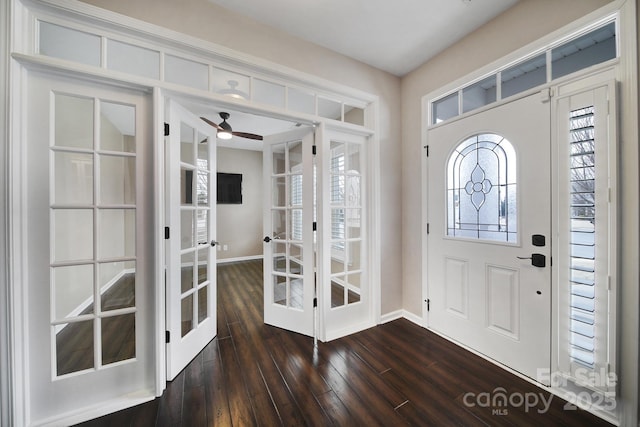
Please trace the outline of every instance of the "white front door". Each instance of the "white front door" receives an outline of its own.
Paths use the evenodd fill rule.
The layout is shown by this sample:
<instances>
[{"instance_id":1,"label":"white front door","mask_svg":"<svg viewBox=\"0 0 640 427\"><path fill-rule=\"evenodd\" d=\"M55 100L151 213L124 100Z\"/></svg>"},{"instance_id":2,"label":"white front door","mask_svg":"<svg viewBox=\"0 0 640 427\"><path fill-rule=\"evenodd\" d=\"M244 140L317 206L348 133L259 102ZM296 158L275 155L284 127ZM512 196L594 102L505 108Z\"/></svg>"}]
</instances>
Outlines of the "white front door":
<instances>
[{"instance_id":1,"label":"white front door","mask_svg":"<svg viewBox=\"0 0 640 427\"><path fill-rule=\"evenodd\" d=\"M215 246L216 218L216 138L212 128L170 99L168 108L170 131L166 149L167 220L168 226L166 288L167 356L167 377L170 381L216 336L216 250Z\"/></svg>"},{"instance_id":2,"label":"white front door","mask_svg":"<svg viewBox=\"0 0 640 427\"><path fill-rule=\"evenodd\" d=\"M428 288L427 317L428 327L536 380L538 368L550 369L551 290L550 115L550 103L538 93L433 129L428 132Z\"/></svg>"},{"instance_id":3,"label":"white front door","mask_svg":"<svg viewBox=\"0 0 640 427\"><path fill-rule=\"evenodd\" d=\"M151 164L152 149L150 101L141 92L30 72L27 79L24 166L24 176L14 178L22 185L25 238L23 281L26 304L17 308L28 320L24 338L26 377L16 380L25 384L27 425L38 424L66 425L102 415L153 398L155 394L154 360L155 336L153 325L154 310L153 241L154 230L152 196L155 188Z\"/></svg>"},{"instance_id":4,"label":"white front door","mask_svg":"<svg viewBox=\"0 0 640 427\"><path fill-rule=\"evenodd\" d=\"M264 322L268 324L310 336L314 335L314 322L313 303L315 291L315 248L313 224L314 220L314 198L315 192L313 155L314 135L313 130L304 128L265 138L263 155L264 190Z\"/></svg>"}]
</instances>

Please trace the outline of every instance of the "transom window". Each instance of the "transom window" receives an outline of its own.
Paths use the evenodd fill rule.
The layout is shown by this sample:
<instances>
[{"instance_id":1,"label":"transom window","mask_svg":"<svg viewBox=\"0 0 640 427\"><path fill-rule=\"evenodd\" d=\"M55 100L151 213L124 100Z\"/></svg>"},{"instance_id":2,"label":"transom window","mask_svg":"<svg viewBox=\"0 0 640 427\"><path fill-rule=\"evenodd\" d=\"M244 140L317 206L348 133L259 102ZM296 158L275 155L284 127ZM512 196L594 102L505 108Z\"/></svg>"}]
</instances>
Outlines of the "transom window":
<instances>
[{"instance_id":1,"label":"transom window","mask_svg":"<svg viewBox=\"0 0 640 427\"><path fill-rule=\"evenodd\" d=\"M473 136L460 143L449 157L447 168L447 215L448 221L447 236L517 243L517 202L516 153L511 143L500 135L485 133Z\"/></svg>"}]
</instances>

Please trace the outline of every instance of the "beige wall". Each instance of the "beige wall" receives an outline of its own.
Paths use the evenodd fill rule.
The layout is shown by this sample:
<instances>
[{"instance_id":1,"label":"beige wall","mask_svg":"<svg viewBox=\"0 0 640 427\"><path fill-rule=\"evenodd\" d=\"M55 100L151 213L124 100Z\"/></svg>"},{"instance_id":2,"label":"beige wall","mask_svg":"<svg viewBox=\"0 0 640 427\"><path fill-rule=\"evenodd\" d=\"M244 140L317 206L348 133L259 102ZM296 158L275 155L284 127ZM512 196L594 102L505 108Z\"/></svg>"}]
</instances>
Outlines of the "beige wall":
<instances>
[{"instance_id":1,"label":"beige wall","mask_svg":"<svg viewBox=\"0 0 640 427\"><path fill-rule=\"evenodd\" d=\"M379 157L383 162L380 173L381 191L381 247L383 263L381 269L382 297L382 314L396 310L402 307L401 234L401 184L400 79L394 76L316 45L295 38L224 9L205 0L85 0L85 2L135 18L216 43L220 45L338 83L377 95L380 99Z\"/></svg>"},{"instance_id":2,"label":"beige wall","mask_svg":"<svg viewBox=\"0 0 640 427\"><path fill-rule=\"evenodd\" d=\"M403 198L402 233L404 254L421 254L421 161L422 151L421 130L421 98L426 95L546 35L610 2L612 0L520 0L516 5L466 37L403 78L401 86L403 143L402 150L402 180ZM422 277L421 257L403 256L403 307L414 314L421 315Z\"/></svg>"},{"instance_id":3,"label":"beige wall","mask_svg":"<svg viewBox=\"0 0 640 427\"><path fill-rule=\"evenodd\" d=\"M242 189L243 197L243 204L217 204L217 232L216 239L219 243L218 248L223 248L226 244L228 251L221 250L217 252L218 259L258 256L263 255L263 187L262 170L263 156L262 152L227 148L217 148L217 172L234 173L239 173L243 175Z\"/></svg>"}]
</instances>

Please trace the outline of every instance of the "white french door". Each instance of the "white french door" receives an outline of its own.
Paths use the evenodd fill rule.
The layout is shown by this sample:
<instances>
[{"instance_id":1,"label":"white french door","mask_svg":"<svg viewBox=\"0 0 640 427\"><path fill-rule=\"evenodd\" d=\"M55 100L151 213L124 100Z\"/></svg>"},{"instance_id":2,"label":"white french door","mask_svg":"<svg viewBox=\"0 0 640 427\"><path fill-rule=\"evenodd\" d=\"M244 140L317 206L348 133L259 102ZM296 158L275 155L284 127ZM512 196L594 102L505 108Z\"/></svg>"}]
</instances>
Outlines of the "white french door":
<instances>
[{"instance_id":1,"label":"white french door","mask_svg":"<svg viewBox=\"0 0 640 427\"><path fill-rule=\"evenodd\" d=\"M263 153L264 194L264 323L310 336L314 335L314 319L313 304L315 292L315 277L314 204L315 188L313 150L314 142L313 129L303 128L281 134L265 137Z\"/></svg>"},{"instance_id":2,"label":"white french door","mask_svg":"<svg viewBox=\"0 0 640 427\"><path fill-rule=\"evenodd\" d=\"M166 321L168 334L167 351L167 378L171 380L216 336L216 252L215 248L216 216L216 139L214 131L197 117L170 99L168 109L170 131L166 148L166 211L169 236L166 249Z\"/></svg>"},{"instance_id":3,"label":"white french door","mask_svg":"<svg viewBox=\"0 0 640 427\"><path fill-rule=\"evenodd\" d=\"M538 369L550 369L551 296L550 105L538 93L433 129L429 131L428 184L428 327L453 339L533 379L538 378Z\"/></svg>"},{"instance_id":4,"label":"white french door","mask_svg":"<svg viewBox=\"0 0 640 427\"><path fill-rule=\"evenodd\" d=\"M28 327L25 331L27 377L25 381L27 401L27 424L60 425L74 420L81 421L129 406L155 396L153 307L154 295L152 234L154 230L151 195L155 189L151 164L146 160L152 158L150 102L142 92L30 72L27 79L27 98L25 166L21 191L24 195L26 242L24 284L27 301L24 307Z\"/></svg>"}]
</instances>

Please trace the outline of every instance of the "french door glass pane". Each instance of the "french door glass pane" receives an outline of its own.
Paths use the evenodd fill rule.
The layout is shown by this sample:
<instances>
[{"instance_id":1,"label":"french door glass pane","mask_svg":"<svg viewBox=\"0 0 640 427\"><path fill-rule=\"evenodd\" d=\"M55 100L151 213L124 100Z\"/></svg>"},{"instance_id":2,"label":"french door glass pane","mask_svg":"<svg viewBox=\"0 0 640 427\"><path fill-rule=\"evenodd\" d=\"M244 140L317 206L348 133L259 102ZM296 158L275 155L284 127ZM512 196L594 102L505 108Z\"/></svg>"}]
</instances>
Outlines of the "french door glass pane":
<instances>
[{"instance_id":1,"label":"french door glass pane","mask_svg":"<svg viewBox=\"0 0 640 427\"><path fill-rule=\"evenodd\" d=\"M55 97L55 120L54 124L55 132L55 138L54 145L60 147L68 147L88 149L93 149L94 145L94 99L56 94Z\"/></svg>"},{"instance_id":2,"label":"french door glass pane","mask_svg":"<svg viewBox=\"0 0 640 427\"><path fill-rule=\"evenodd\" d=\"M198 257L197 278L198 276L197 284L200 285L208 280L209 270L209 265L208 261L210 248L207 246L203 246L198 248Z\"/></svg>"},{"instance_id":3,"label":"french door glass pane","mask_svg":"<svg viewBox=\"0 0 640 427\"><path fill-rule=\"evenodd\" d=\"M98 275L100 288L101 308L102 312L120 309L135 307L135 288L136 280L135 261L127 261L123 262L111 262L98 264Z\"/></svg>"},{"instance_id":4,"label":"french door glass pane","mask_svg":"<svg viewBox=\"0 0 640 427\"><path fill-rule=\"evenodd\" d=\"M94 213L92 209L55 209L51 211L53 231L54 262L60 262L86 260L94 259L93 248L94 224L93 217Z\"/></svg>"},{"instance_id":5,"label":"french door glass pane","mask_svg":"<svg viewBox=\"0 0 640 427\"><path fill-rule=\"evenodd\" d=\"M136 353L135 344L135 314L132 313L110 317L101 318L102 352L102 364L105 365L135 358Z\"/></svg>"},{"instance_id":6,"label":"french door glass pane","mask_svg":"<svg viewBox=\"0 0 640 427\"><path fill-rule=\"evenodd\" d=\"M193 294L190 294L182 299L181 306L181 336L184 337L188 333L194 328L193 319L194 310L193 309L193 305L194 301Z\"/></svg>"},{"instance_id":7,"label":"french door glass pane","mask_svg":"<svg viewBox=\"0 0 640 427\"><path fill-rule=\"evenodd\" d=\"M53 277L53 297L55 302L54 311L54 315L55 319L62 319L76 316L80 314L89 314L93 313L93 299L94 291L93 287L94 279L94 269L93 264L86 264L84 265L76 265L56 267L52 269Z\"/></svg>"},{"instance_id":8,"label":"french door glass pane","mask_svg":"<svg viewBox=\"0 0 640 427\"><path fill-rule=\"evenodd\" d=\"M93 154L66 152L54 152L54 162L55 174L54 179L55 185L53 197L53 203L60 205L89 205L93 204Z\"/></svg>"},{"instance_id":9,"label":"french door glass pane","mask_svg":"<svg viewBox=\"0 0 640 427\"><path fill-rule=\"evenodd\" d=\"M100 259L134 257L136 249L135 240L136 233L135 216L135 209L98 209L98 219L99 223L98 232L99 237L98 244L98 255Z\"/></svg>"},{"instance_id":10,"label":"french door glass pane","mask_svg":"<svg viewBox=\"0 0 640 427\"><path fill-rule=\"evenodd\" d=\"M180 211L181 219L181 249L186 249L191 248L195 246L194 223L194 219L195 211L190 209L184 209Z\"/></svg>"},{"instance_id":11,"label":"french door glass pane","mask_svg":"<svg viewBox=\"0 0 640 427\"><path fill-rule=\"evenodd\" d=\"M104 205L130 205L135 204L136 182L135 176L136 166L136 157L129 157L106 155L98 156L100 164L100 202Z\"/></svg>"},{"instance_id":12,"label":"french door glass pane","mask_svg":"<svg viewBox=\"0 0 640 427\"><path fill-rule=\"evenodd\" d=\"M208 295L210 287L211 286L207 285L198 290L198 323L201 323L209 317L208 308Z\"/></svg>"},{"instance_id":13,"label":"french door glass pane","mask_svg":"<svg viewBox=\"0 0 640 427\"><path fill-rule=\"evenodd\" d=\"M135 142L135 137L136 133L135 126L135 109L133 106L106 102L101 102L100 138L99 143L100 150L107 151L135 153L136 149Z\"/></svg>"},{"instance_id":14,"label":"french door glass pane","mask_svg":"<svg viewBox=\"0 0 640 427\"><path fill-rule=\"evenodd\" d=\"M93 368L94 366L94 320L89 320L63 324L59 326L60 330L55 334L56 348L56 364L58 376Z\"/></svg>"},{"instance_id":15,"label":"french door glass pane","mask_svg":"<svg viewBox=\"0 0 640 427\"><path fill-rule=\"evenodd\" d=\"M194 287L194 279L195 257L195 251L191 251L182 254L181 259L181 292L184 293L188 291Z\"/></svg>"}]
</instances>

